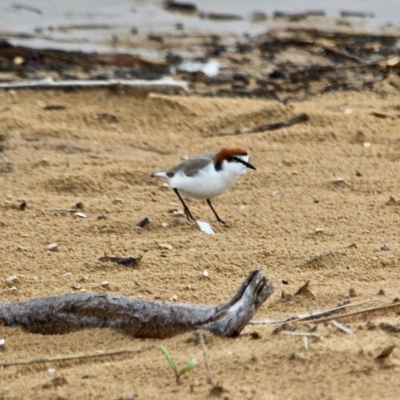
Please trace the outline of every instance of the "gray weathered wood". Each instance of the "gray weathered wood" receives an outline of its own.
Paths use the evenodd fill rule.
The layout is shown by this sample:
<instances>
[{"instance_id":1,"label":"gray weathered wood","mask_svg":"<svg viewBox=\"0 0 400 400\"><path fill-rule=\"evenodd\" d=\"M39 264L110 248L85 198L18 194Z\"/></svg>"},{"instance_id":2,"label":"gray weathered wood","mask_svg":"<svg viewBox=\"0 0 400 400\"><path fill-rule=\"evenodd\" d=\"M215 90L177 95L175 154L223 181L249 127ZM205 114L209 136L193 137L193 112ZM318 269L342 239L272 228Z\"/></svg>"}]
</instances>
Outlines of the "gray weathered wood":
<instances>
[{"instance_id":1,"label":"gray weathered wood","mask_svg":"<svg viewBox=\"0 0 400 400\"><path fill-rule=\"evenodd\" d=\"M237 336L253 317L258 309L275 290L272 284L266 285L268 281L263 272L254 269L249 275L232 299L216 307L202 305L150 301L106 294L90 293L69 294L19 302L0 303L0 318L6 326L20 325L29 331L45 334L65 333L87 327L110 327L120 329L136 337L157 338L164 338L188 331L199 329L205 329L222 336Z\"/></svg>"}]
</instances>

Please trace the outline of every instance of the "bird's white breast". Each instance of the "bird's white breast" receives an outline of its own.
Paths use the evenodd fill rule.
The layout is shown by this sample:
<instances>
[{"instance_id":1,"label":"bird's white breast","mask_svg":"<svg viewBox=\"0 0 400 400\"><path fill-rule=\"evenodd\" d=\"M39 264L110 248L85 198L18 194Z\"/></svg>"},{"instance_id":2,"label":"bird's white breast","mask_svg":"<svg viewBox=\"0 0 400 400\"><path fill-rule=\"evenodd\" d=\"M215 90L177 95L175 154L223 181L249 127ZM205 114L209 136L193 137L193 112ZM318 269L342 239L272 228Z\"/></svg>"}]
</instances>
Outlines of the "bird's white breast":
<instances>
[{"instance_id":1,"label":"bird's white breast","mask_svg":"<svg viewBox=\"0 0 400 400\"><path fill-rule=\"evenodd\" d=\"M186 197L198 199L206 199L215 197L222 194L231 186L238 176L246 172L246 166L240 163L223 161L221 170L216 170L214 165L212 162L194 176L190 177L186 176L183 172L179 171L169 181L172 188L178 189L181 194Z\"/></svg>"}]
</instances>

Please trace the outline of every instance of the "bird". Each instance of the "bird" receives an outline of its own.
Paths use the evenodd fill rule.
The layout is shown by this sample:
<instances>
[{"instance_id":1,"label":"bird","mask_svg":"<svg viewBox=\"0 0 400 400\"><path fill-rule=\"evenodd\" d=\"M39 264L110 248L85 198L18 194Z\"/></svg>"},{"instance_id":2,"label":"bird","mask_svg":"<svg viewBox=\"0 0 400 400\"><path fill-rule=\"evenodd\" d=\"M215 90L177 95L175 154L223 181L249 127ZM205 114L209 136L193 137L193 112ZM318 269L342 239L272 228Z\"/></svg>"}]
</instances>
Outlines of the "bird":
<instances>
[{"instance_id":1,"label":"bird","mask_svg":"<svg viewBox=\"0 0 400 400\"><path fill-rule=\"evenodd\" d=\"M249 162L249 155L245 149L238 147L225 147L217 152L207 152L196 155L183 161L177 165L169 169L151 173L151 177L161 178L167 181L179 199L183 206L185 214L188 220L195 220L183 197L201 200L205 200L213 212L218 222L226 226L230 225L220 218L212 204L211 199L220 195L227 191L240 175L246 174L248 168L255 170L257 169Z\"/></svg>"}]
</instances>

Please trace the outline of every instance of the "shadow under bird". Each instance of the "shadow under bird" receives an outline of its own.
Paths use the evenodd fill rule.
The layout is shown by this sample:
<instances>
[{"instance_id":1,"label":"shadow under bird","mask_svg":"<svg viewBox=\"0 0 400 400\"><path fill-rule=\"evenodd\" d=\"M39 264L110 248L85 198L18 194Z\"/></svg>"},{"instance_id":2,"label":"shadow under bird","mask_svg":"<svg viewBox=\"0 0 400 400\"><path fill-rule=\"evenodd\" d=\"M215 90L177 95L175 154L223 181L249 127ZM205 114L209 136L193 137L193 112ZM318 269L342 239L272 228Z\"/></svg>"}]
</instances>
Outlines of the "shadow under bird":
<instances>
[{"instance_id":1,"label":"shadow under bird","mask_svg":"<svg viewBox=\"0 0 400 400\"><path fill-rule=\"evenodd\" d=\"M151 177L161 178L167 181L178 197L183 206L187 219L195 220L183 198L184 197L202 200L206 200L218 221L224 225L229 225L221 219L211 203L211 199L220 195L227 191L239 176L247 172L248 168L255 170L257 169L249 162L249 155L244 149L236 147L237 148L224 148L217 152L209 152L200 154L192 157L169 169L152 173Z\"/></svg>"}]
</instances>

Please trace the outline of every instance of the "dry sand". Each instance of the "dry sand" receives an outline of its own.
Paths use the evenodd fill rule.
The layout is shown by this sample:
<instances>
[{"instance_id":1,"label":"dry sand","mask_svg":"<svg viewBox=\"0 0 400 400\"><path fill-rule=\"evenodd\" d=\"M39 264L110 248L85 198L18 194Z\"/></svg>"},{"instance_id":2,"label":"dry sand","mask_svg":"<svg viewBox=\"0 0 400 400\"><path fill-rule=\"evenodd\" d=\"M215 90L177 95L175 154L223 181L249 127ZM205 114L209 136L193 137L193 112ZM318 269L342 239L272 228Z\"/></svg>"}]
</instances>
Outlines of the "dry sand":
<instances>
[{"instance_id":1,"label":"dry sand","mask_svg":"<svg viewBox=\"0 0 400 400\"><path fill-rule=\"evenodd\" d=\"M276 318L331 306L348 299L351 288L354 302L375 299L359 308L391 303L400 296L399 243L400 198L399 181L400 147L399 122L400 98L397 94L351 93L331 94L285 106L272 101L153 95L139 97L124 91L88 90L80 91L0 91L0 131L4 150L0 155L1 301L13 301L83 290L162 300L215 304L230 298L251 269L263 269L276 286L276 293L258 312L255 319ZM400 349L396 349L385 361L373 359L386 347L399 342L400 320L399 307L339 320L356 333L348 336L328 323L295 324L298 333L315 329L324 339L309 339L307 352L302 337L273 333L274 326L248 326L237 339L218 338L206 333L213 385L207 384L201 349L189 333L166 340L135 339L109 329L85 330L67 335L45 336L27 333L18 327L0 327L0 338L6 338L6 348L1 354L1 362L129 349L141 351L136 354L0 368L0 396L6 399L131 399L198 399L211 397L211 388L218 382L223 391L216 398L235 399L399 399ZM193 215L212 223L217 235L211 236L200 231L196 225L171 214L170 209L181 208L171 189L163 187L161 181L149 178L150 171L174 165L184 157L206 150L216 150L232 142L246 148L257 171L248 171L228 193L213 201L221 217L231 223L230 230L219 226L205 203L189 201ZM310 121L287 129L232 137L206 137L202 135L283 120L301 112L309 113ZM164 343L180 365L195 356L200 364L177 385L164 357L157 348ZM119 256L144 255L140 265L129 268L97 261L105 253ZM87 219L50 210L70 207L82 201ZM314 297L291 295L308 280ZM14 274L19 276L17 290L10 290L5 278ZM147 216L151 223L143 230L136 225ZM17 210L18 198L27 202L25 211ZM370 111L386 111L386 118L377 118ZM49 251L46 246L57 241L58 251ZM334 252L307 264L307 260L328 252ZM45 106L62 106L66 108L46 111ZM161 243L172 245L172 251L159 248ZM111 283L105 290L101 285L105 279ZM339 176L344 181L332 183Z\"/></svg>"}]
</instances>

